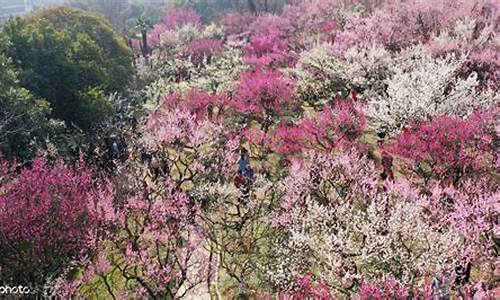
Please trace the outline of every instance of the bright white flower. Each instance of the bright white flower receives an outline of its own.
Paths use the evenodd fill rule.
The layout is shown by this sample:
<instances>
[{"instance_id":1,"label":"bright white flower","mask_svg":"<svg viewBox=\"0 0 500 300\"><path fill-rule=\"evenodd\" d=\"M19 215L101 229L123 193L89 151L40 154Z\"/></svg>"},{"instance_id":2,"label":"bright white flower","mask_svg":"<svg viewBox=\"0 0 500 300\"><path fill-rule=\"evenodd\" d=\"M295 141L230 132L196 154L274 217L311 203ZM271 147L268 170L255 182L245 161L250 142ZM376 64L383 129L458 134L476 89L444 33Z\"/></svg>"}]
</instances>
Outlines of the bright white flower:
<instances>
[{"instance_id":1,"label":"bright white flower","mask_svg":"<svg viewBox=\"0 0 500 300\"><path fill-rule=\"evenodd\" d=\"M363 94L367 100L367 114L371 120L370 124L372 128L378 130L382 129L392 133L399 132L410 120L425 121L431 120L434 116L447 115L461 117L467 117L477 108L485 107L498 100L498 96L491 91L478 91L479 82L475 73L464 79L457 76L460 69L464 64L466 57L462 55L449 54L443 58L433 58L420 47L415 47L410 49L403 50L400 55L393 58L393 63L389 65L389 77L382 81L386 86L385 92L380 93L379 88L366 90Z\"/></svg>"}]
</instances>

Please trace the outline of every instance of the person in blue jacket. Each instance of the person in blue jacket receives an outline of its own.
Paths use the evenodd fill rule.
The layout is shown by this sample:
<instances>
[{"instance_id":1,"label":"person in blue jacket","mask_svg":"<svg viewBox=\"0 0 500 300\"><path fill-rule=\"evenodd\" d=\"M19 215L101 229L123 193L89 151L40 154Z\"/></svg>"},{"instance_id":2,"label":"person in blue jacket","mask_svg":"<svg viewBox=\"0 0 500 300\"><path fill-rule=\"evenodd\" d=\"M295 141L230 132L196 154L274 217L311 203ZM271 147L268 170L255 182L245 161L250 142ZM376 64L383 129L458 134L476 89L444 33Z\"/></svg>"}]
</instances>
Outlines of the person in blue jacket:
<instances>
[{"instance_id":1,"label":"person in blue jacket","mask_svg":"<svg viewBox=\"0 0 500 300\"><path fill-rule=\"evenodd\" d=\"M252 182L253 180L254 172L252 168L248 165L247 166L245 169L245 172L244 173L245 177L250 181L248 182Z\"/></svg>"},{"instance_id":2,"label":"person in blue jacket","mask_svg":"<svg viewBox=\"0 0 500 300\"><path fill-rule=\"evenodd\" d=\"M238 172L245 173L246 168L249 166L249 162L248 151L244 148L242 148L239 161L238 162Z\"/></svg>"}]
</instances>

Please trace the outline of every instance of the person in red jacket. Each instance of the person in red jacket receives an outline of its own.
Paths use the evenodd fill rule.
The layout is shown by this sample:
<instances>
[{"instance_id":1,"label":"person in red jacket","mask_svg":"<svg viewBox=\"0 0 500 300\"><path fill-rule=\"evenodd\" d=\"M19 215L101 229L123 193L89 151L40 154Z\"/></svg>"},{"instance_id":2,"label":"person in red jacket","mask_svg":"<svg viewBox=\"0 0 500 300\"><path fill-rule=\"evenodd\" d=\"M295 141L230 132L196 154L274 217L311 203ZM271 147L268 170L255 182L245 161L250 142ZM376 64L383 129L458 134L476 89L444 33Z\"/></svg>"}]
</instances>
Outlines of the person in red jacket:
<instances>
[{"instance_id":1,"label":"person in red jacket","mask_svg":"<svg viewBox=\"0 0 500 300\"><path fill-rule=\"evenodd\" d=\"M234 183L237 188L239 188L244 185L246 184L246 180L244 176L242 171L238 171L238 173L235 177L234 179Z\"/></svg>"}]
</instances>

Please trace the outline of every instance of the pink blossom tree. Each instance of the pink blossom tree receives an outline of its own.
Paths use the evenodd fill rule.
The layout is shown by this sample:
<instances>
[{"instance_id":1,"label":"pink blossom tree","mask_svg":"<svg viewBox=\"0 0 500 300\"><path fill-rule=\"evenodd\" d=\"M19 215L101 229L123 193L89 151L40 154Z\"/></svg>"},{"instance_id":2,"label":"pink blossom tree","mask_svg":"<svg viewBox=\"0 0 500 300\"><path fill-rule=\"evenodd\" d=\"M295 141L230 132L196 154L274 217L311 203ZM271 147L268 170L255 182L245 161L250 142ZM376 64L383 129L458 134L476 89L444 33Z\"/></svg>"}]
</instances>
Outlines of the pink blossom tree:
<instances>
[{"instance_id":1,"label":"pink blossom tree","mask_svg":"<svg viewBox=\"0 0 500 300\"><path fill-rule=\"evenodd\" d=\"M371 299L388 299L386 298L395 299L407 299L409 296L409 292L407 288L403 286L393 278L389 278L380 284L373 284L366 282L362 282L357 293L359 298L364 300Z\"/></svg>"},{"instance_id":2,"label":"pink blossom tree","mask_svg":"<svg viewBox=\"0 0 500 300\"><path fill-rule=\"evenodd\" d=\"M228 102L228 106L232 107L237 112L262 121L265 127L269 127L277 116L286 110L296 106L293 88L294 88L294 82L283 75L278 71L261 69L254 70L243 73L240 80L234 88L234 95L232 100Z\"/></svg>"},{"instance_id":3,"label":"pink blossom tree","mask_svg":"<svg viewBox=\"0 0 500 300\"><path fill-rule=\"evenodd\" d=\"M188 8L175 8L167 11L163 19L163 23L167 30L175 29L186 24L190 24L196 27L201 27L201 21L200 17L195 10Z\"/></svg>"},{"instance_id":4,"label":"pink blossom tree","mask_svg":"<svg viewBox=\"0 0 500 300\"><path fill-rule=\"evenodd\" d=\"M498 202L500 198L500 190L496 187L494 182L491 183L486 180L469 180L458 186L451 185L442 187L437 185L430 189L431 194L426 205L430 212L437 222L438 230L442 228L451 228L463 238L462 245L463 250L462 255L465 261L471 263L484 274L493 275L495 269L493 257L497 255L495 243L495 239L498 233L495 231L498 214Z\"/></svg>"},{"instance_id":5,"label":"pink blossom tree","mask_svg":"<svg viewBox=\"0 0 500 300\"><path fill-rule=\"evenodd\" d=\"M197 66L199 66L205 63L209 64L213 56L223 50L223 47L221 41L214 39L205 38L201 38L192 41L188 44L186 53L191 61Z\"/></svg>"},{"instance_id":6,"label":"pink blossom tree","mask_svg":"<svg viewBox=\"0 0 500 300\"><path fill-rule=\"evenodd\" d=\"M168 31L174 31L185 25L191 25L197 28L201 28L201 23L200 16L194 10L186 8L175 8L167 11L161 23L147 26L146 28L146 24L141 25L145 40L140 41L133 39L131 43L135 50L138 45L139 49L146 47L145 42L148 47L158 47L162 39L162 35Z\"/></svg>"},{"instance_id":7,"label":"pink blossom tree","mask_svg":"<svg viewBox=\"0 0 500 300\"><path fill-rule=\"evenodd\" d=\"M312 116L302 118L294 125L279 124L275 131L271 134L268 143L269 147L276 152L285 155L296 154L306 149L319 149L331 152L334 148L341 149L345 147L349 148L356 144L366 124L366 119L360 105L351 100L343 99L337 99L332 107L326 107L321 111L316 112Z\"/></svg>"},{"instance_id":8,"label":"pink blossom tree","mask_svg":"<svg viewBox=\"0 0 500 300\"><path fill-rule=\"evenodd\" d=\"M110 208L106 221L107 232L104 239L100 240L99 253L80 264L84 269L82 275L75 280L65 282L60 287L60 293L69 296L77 294L91 296L94 292L91 286L104 282L110 296L165 298L179 298L188 293L194 288L209 278L211 264L203 247L203 234L194 219L197 210L188 195L180 187L178 182L174 182L169 177L153 179L147 167L139 162L130 162L126 170L121 175L122 179L117 187L119 191L115 196L115 205ZM128 283L123 286L117 278L121 278Z\"/></svg>"},{"instance_id":9,"label":"pink blossom tree","mask_svg":"<svg viewBox=\"0 0 500 300\"><path fill-rule=\"evenodd\" d=\"M75 169L59 162L52 165L41 158L36 158L30 167L24 167L18 173L2 160L0 165L4 166L2 189L0 196L0 242L2 253L0 264L2 271L1 281L31 286L39 292L41 287L57 276L72 261L93 253L96 247L95 243L102 230L104 213L113 200L106 194L111 190L105 185L98 186L90 168L82 165Z\"/></svg>"},{"instance_id":10,"label":"pink blossom tree","mask_svg":"<svg viewBox=\"0 0 500 300\"><path fill-rule=\"evenodd\" d=\"M359 15L348 18L344 30L338 33L335 42L337 49L344 50L354 46L360 47L366 47L375 44L381 44L389 49L394 50L400 49L420 42L424 43L428 42L432 35L453 25L455 21L462 19L470 14L475 7L474 1L415 1L406 2L402 4L395 1L388 1L374 11L373 13L366 16Z\"/></svg>"},{"instance_id":11,"label":"pink blossom tree","mask_svg":"<svg viewBox=\"0 0 500 300\"><path fill-rule=\"evenodd\" d=\"M375 282L391 276L410 290L418 287L427 274L453 274L456 262L460 260L464 249L461 235L452 228L442 227L436 231L436 224L427 211L427 198L405 180L389 181L382 184L378 179L378 172L374 165L365 158L354 151L342 154L310 152L302 159L294 159L290 168L290 175L283 180L285 193L280 212L276 216L274 220L278 226L288 233L288 238L276 245L277 261L269 266L269 275L275 283L283 289L289 289L293 284L294 276L310 271L327 282L334 294L338 293L351 295L359 288L363 281Z\"/></svg>"},{"instance_id":12,"label":"pink blossom tree","mask_svg":"<svg viewBox=\"0 0 500 300\"><path fill-rule=\"evenodd\" d=\"M492 107L490 110L476 113L464 120L445 116L437 118L429 122L420 123L398 135L394 143L389 147L391 152L408 159L415 164L415 170L425 177L437 176L439 178L451 178L456 181L465 174L484 172L493 168L497 154L496 144L498 139L495 129L495 125L498 120L498 108Z\"/></svg>"},{"instance_id":13,"label":"pink blossom tree","mask_svg":"<svg viewBox=\"0 0 500 300\"><path fill-rule=\"evenodd\" d=\"M253 36L250 42L245 49L245 57L243 58L245 63L253 65L257 67L264 66L275 66L286 65L293 60L286 42L281 39L278 32L272 32L265 35Z\"/></svg>"},{"instance_id":14,"label":"pink blossom tree","mask_svg":"<svg viewBox=\"0 0 500 300\"><path fill-rule=\"evenodd\" d=\"M281 38L287 38L294 29L291 23L290 19L282 16L271 14L264 14L259 16L249 25L249 29L252 35L253 36L257 36L276 35Z\"/></svg>"},{"instance_id":15,"label":"pink blossom tree","mask_svg":"<svg viewBox=\"0 0 500 300\"><path fill-rule=\"evenodd\" d=\"M219 21L223 28L226 33L230 36L237 36L243 34L247 31L249 26L253 21L255 19L255 15L248 13L229 12L231 13L224 14Z\"/></svg>"}]
</instances>

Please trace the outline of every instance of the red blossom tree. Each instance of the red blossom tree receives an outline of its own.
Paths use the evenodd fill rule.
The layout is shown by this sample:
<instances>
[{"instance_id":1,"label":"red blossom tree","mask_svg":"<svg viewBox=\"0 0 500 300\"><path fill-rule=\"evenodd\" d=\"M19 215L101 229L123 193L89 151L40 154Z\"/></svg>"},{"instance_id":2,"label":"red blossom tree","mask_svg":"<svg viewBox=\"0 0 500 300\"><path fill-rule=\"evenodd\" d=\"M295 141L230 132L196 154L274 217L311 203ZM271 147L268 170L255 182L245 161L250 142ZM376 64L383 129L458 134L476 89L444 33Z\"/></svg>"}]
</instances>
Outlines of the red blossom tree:
<instances>
[{"instance_id":1,"label":"red blossom tree","mask_svg":"<svg viewBox=\"0 0 500 300\"><path fill-rule=\"evenodd\" d=\"M286 108L294 105L294 84L292 80L282 75L279 71L260 69L253 71L249 71L242 74L240 79L235 88L233 100L228 102L228 106L234 108L237 112L263 119L268 127L273 116L283 112Z\"/></svg>"},{"instance_id":2,"label":"red blossom tree","mask_svg":"<svg viewBox=\"0 0 500 300\"><path fill-rule=\"evenodd\" d=\"M193 63L197 66L202 65L206 60L206 63L210 63L211 58L216 54L223 50L222 42L220 40L205 38L201 38L192 41L188 44L186 53Z\"/></svg>"},{"instance_id":3,"label":"red blossom tree","mask_svg":"<svg viewBox=\"0 0 500 300\"><path fill-rule=\"evenodd\" d=\"M94 249L96 237L100 230L106 210L110 205L109 189L104 185L99 188L92 176L91 169L85 166L80 166L75 170L62 163L50 164L43 159L38 158L33 161L32 166L23 168L17 173L12 169L0 192L0 244L2 255L0 262L2 270L1 278L3 282L11 282L17 284L26 284L35 288L39 288L66 267L68 263L82 256L91 254ZM6 166L5 162L1 161L0 165Z\"/></svg>"},{"instance_id":4,"label":"red blossom tree","mask_svg":"<svg viewBox=\"0 0 500 300\"><path fill-rule=\"evenodd\" d=\"M329 151L335 148L351 147L361 135L366 123L366 119L360 105L350 100L337 99L333 107L325 107L322 111L316 112L312 117L305 117L300 120L294 125L279 124L268 141L269 147L274 151L284 155L288 155L300 152L305 149L311 148Z\"/></svg>"},{"instance_id":5,"label":"red blossom tree","mask_svg":"<svg viewBox=\"0 0 500 300\"><path fill-rule=\"evenodd\" d=\"M496 144L498 139L495 129L495 122L498 122L499 114L499 109L494 107L487 111L477 112L465 120L447 116L439 117L432 121L417 124L408 130L404 130L401 134L397 136L395 142L389 146L390 152L408 159L415 164L417 172L427 177L435 175L442 179L449 175L453 177L455 181L465 174L473 172L482 172L492 168L497 154ZM432 174L426 173L426 167L431 169Z\"/></svg>"},{"instance_id":6,"label":"red blossom tree","mask_svg":"<svg viewBox=\"0 0 500 300\"><path fill-rule=\"evenodd\" d=\"M260 66L285 65L291 62L291 56L286 42L281 39L278 32L270 32L272 33L252 37L250 42L245 49L245 53L244 62L258 67Z\"/></svg>"}]
</instances>

